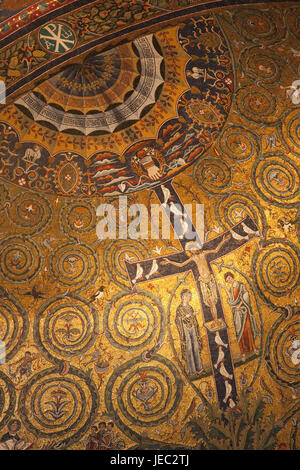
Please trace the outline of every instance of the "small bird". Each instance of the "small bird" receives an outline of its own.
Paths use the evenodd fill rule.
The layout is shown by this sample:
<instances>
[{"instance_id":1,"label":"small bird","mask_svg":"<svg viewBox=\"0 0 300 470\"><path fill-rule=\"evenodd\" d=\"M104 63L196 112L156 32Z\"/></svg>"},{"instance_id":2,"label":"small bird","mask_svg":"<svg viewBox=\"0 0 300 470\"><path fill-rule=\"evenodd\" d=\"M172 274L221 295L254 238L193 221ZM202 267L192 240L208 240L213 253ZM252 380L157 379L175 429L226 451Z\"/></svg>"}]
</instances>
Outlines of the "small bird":
<instances>
[{"instance_id":1,"label":"small bird","mask_svg":"<svg viewBox=\"0 0 300 470\"><path fill-rule=\"evenodd\" d=\"M207 170L206 168L206 174L210 175L213 181L214 179L214 181L219 178L219 174L214 173L209 167Z\"/></svg>"},{"instance_id":2,"label":"small bird","mask_svg":"<svg viewBox=\"0 0 300 470\"><path fill-rule=\"evenodd\" d=\"M170 203L170 210L174 215L182 217L184 212L182 210L180 204L175 204L172 200Z\"/></svg>"},{"instance_id":3,"label":"small bird","mask_svg":"<svg viewBox=\"0 0 300 470\"><path fill-rule=\"evenodd\" d=\"M215 224L211 231L217 233L218 235L221 231L221 228L219 227Z\"/></svg>"},{"instance_id":4,"label":"small bird","mask_svg":"<svg viewBox=\"0 0 300 470\"><path fill-rule=\"evenodd\" d=\"M236 407L236 404L232 398L229 398L229 407L232 409Z\"/></svg>"},{"instance_id":5,"label":"small bird","mask_svg":"<svg viewBox=\"0 0 300 470\"><path fill-rule=\"evenodd\" d=\"M54 250L53 249L51 245L52 241L53 242L58 240L54 237L49 237L51 238L46 239L48 238L43 239L42 244L50 251Z\"/></svg>"},{"instance_id":6,"label":"small bird","mask_svg":"<svg viewBox=\"0 0 300 470\"><path fill-rule=\"evenodd\" d=\"M84 368L85 367L91 363L100 360L98 359L102 359L102 355L100 351L98 351L95 347L94 352L85 356L85 357L89 357L92 358L87 361L88 362L83 363Z\"/></svg>"},{"instance_id":7,"label":"small bird","mask_svg":"<svg viewBox=\"0 0 300 470\"><path fill-rule=\"evenodd\" d=\"M287 87L287 95L291 100L294 105L296 105L300 104L300 80L295 80L292 84L291 86Z\"/></svg>"},{"instance_id":8,"label":"small bird","mask_svg":"<svg viewBox=\"0 0 300 470\"><path fill-rule=\"evenodd\" d=\"M36 300L41 298L42 299L46 298L44 296L45 293L38 291L36 286L33 286L31 290L24 293L21 295L31 296Z\"/></svg>"},{"instance_id":9,"label":"small bird","mask_svg":"<svg viewBox=\"0 0 300 470\"><path fill-rule=\"evenodd\" d=\"M215 335L215 341L218 346L223 346L227 348L228 346L228 344L225 344L222 340L220 336L219 331L217 331Z\"/></svg>"},{"instance_id":10,"label":"small bird","mask_svg":"<svg viewBox=\"0 0 300 470\"><path fill-rule=\"evenodd\" d=\"M235 232L231 229L230 232L231 236L236 240L240 242L242 242L244 240L249 240L249 235L245 236L242 236Z\"/></svg>"},{"instance_id":11,"label":"small bird","mask_svg":"<svg viewBox=\"0 0 300 470\"><path fill-rule=\"evenodd\" d=\"M132 281L132 283L135 284L138 279L142 278L143 274L143 268L140 263L137 263L137 267L136 274L135 278Z\"/></svg>"},{"instance_id":12,"label":"small bird","mask_svg":"<svg viewBox=\"0 0 300 470\"><path fill-rule=\"evenodd\" d=\"M151 359L153 354L157 351L163 346L164 342L159 342L157 338L156 337L154 346L150 349L142 353L142 360L145 362L149 362Z\"/></svg>"},{"instance_id":13,"label":"small bird","mask_svg":"<svg viewBox=\"0 0 300 470\"><path fill-rule=\"evenodd\" d=\"M219 350L218 358L216 363L215 363L214 367L217 369L219 364L223 361L225 356L224 352L222 348L222 346L218 346Z\"/></svg>"},{"instance_id":14,"label":"small bird","mask_svg":"<svg viewBox=\"0 0 300 470\"><path fill-rule=\"evenodd\" d=\"M160 256L161 254L162 247L160 247L156 246L154 250L153 250L156 254Z\"/></svg>"},{"instance_id":15,"label":"small bird","mask_svg":"<svg viewBox=\"0 0 300 470\"><path fill-rule=\"evenodd\" d=\"M280 227L285 231L291 232L292 228L292 222L287 220L279 219L277 224L278 228Z\"/></svg>"},{"instance_id":16,"label":"small bird","mask_svg":"<svg viewBox=\"0 0 300 470\"><path fill-rule=\"evenodd\" d=\"M232 391L232 387L231 384L229 384L228 380L225 380L225 388L226 392L225 396L223 400L224 403L226 403Z\"/></svg>"},{"instance_id":17,"label":"small bird","mask_svg":"<svg viewBox=\"0 0 300 470\"><path fill-rule=\"evenodd\" d=\"M125 253L124 259L128 262L131 263L131 260L132 262L135 258L136 257L130 256L127 254L129 253Z\"/></svg>"},{"instance_id":18,"label":"small bird","mask_svg":"<svg viewBox=\"0 0 300 470\"><path fill-rule=\"evenodd\" d=\"M189 232L189 227L190 229L188 222L187 223L186 219L182 219L184 220L181 220L181 229L179 237L180 239L184 238L185 234Z\"/></svg>"},{"instance_id":19,"label":"small bird","mask_svg":"<svg viewBox=\"0 0 300 470\"><path fill-rule=\"evenodd\" d=\"M244 209L239 209L241 210L235 209L234 213L235 215L235 217L239 218L243 218L244 216Z\"/></svg>"},{"instance_id":20,"label":"small bird","mask_svg":"<svg viewBox=\"0 0 300 470\"><path fill-rule=\"evenodd\" d=\"M156 260L153 260L151 268L149 273L145 275L145 278L148 279L152 276L157 273L158 269L159 269L158 264Z\"/></svg>"},{"instance_id":21,"label":"small bird","mask_svg":"<svg viewBox=\"0 0 300 470\"><path fill-rule=\"evenodd\" d=\"M161 185L161 187L163 194L164 198L163 205L166 205L170 198L171 194L169 189L163 185Z\"/></svg>"},{"instance_id":22,"label":"small bird","mask_svg":"<svg viewBox=\"0 0 300 470\"><path fill-rule=\"evenodd\" d=\"M231 380L232 380L233 376L232 374L229 374L225 367L223 362L222 362L219 370L221 374L222 375L227 378Z\"/></svg>"},{"instance_id":23,"label":"small bird","mask_svg":"<svg viewBox=\"0 0 300 470\"><path fill-rule=\"evenodd\" d=\"M271 148L271 150L275 149L277 147L277 143L278 139L277 134L274 132L266 136L266 142L267 146Z\"/></svg>"},{"instance_id":24,"label":"small bird","mask_svg":"<svg viewBox=\"0 0 300 470\"><path fill-rule=\"evenodd\" d=\"M95 302L93 301L98 300L102 298L104 294L105 286L101 285L96 292L90 297L89 302L90 303Z\"/></svg>"},{"instance_id":25,"label":"small bird","mask_svg":"<svg viewBox=\"0 0 300 470\"><path fill-rule=\"evenodd\" d=\"M243 222L242 224L241 224L244 231L249 235L257 236L261 237L261 234L259 230L253 230L249 227Z\"/></svg>"}]
</instances>

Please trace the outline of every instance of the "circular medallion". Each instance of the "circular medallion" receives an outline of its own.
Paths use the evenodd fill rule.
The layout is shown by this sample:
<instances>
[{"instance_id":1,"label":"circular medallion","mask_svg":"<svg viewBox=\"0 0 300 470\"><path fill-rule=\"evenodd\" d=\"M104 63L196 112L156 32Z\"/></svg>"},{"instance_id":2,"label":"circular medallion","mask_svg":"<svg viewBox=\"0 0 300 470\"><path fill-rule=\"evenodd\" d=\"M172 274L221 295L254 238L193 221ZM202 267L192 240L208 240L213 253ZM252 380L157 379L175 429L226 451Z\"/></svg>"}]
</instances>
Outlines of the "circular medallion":
<instances>
[{"instance_id":1,"label":"circular medallion","mask_svg":"<svg viewBox=\"0 0 300 470\"><path fill-rule=\"evenodd\" d=\"M20 303L10 295L8 295L8 299L0 299L0 341L5 342L5 350L1 349L0 360L0 365L12 359L18 351L20 346L25 340L27 336L29 327L29 320Z\"/></svg>"},{"instance_id":2,"label":"circular medallion","mask_svg":"<svg viewBox=\"0 0 300 470\"><path fill-rule=\"evenodd\" d=\"M64 204L61 208L59 214L59 221L61 229L67 236L74 238L87 234L95 230L95 221L96 217L95 210L93 206L87 202L76 202L72 204Z\"/></svg>"},{"instance_id":3,"label":"circular medallion","mask_svg":"<svg viewBox=\"0 0 300 470\"><path fill-rule=\"evenodd\" d=\"M71 287L72 289L81 290L90 283L95 280L99 270L99 264L96 252L88 245L82 242L77 244L67 243L57 248L52 255L50 259L50 266L53 277L61 284Z\"/></svg>"},{"instance_id":4,"label":"circular medallion","mask_svg":"<svg viewBox=\"0 0 300 470\"><path fill-rule=\"evenodd\" d=\"M266 362L267 367L270 374L275 381L284 387L289 386L294 390L293 394L293 398L296 399L296 390L299 385L300 346L300 316L296 314L291 321L283 324L281 318L274 324L268 336L266 343L266 352L268 359Z\"/></svg>"},{"instance_id":5,"label":"circular medallion","mask_svg":"<svg viewBox=\"0 0 300 470\"><path fill-rule=\"evenodd\" d=\"M143 243L135 240L113 240L105 247L103 257L103 264L107 274L114 283L120 287L124 288L128 288L129 285L128 276L125 264L125 260L132 262L152 256L144 244Z\"/></svg>"},{"instance_id":6,"label":"circular medallion","mask_svg":"<svg viewBox=\"0 0 300 470\"><path fill-rule=\"evenodd\" d=\"M277 121L279 117L278 112L277 100L275 96L266 89L255 85L240 88L237 92L236 99L237 105L241 114L245 117L255 122L259 123L264 122L269 123Z\"/></svg>"},{"instance_id":7,"label":"circular medallion","mask_svg":"<svg viewBox=\"0 0 300 470\"><path fill-rule=\"evenodd\" d=\"M217 201L215 208L215 213L218 223L227 230L232 228L232 227L240 222L248 215L255 221L261 231L263 231L266 227L267 223L264 211L255 197L240 192L232 192L226 195Z\"/></svg>"},{"instance_id":8,"label":"circular medallion","mask_svg":"<svg viewBox=\"0 0 300 470\"><path fill-rule=\"evenodd\" d=\"M277 26L281 24L279 14L274 11L271 15L260 9L250 7L248 8L238 8L233 15L233 22L243 37L249 41L257 40L258 39L263 42L268 43L273 43L280 40L284 35L285 29Z\"/></svg>"},{"instance_id":9,"label":"circular medallion","mask_svg":"<svg viewBox=\"0 0 300 470\"><path fill-rule=\"evenodd\" d=\"M256 161L252 169L252 180L255 188L260 196L265 200L279 207L290 208L294 207L298 204L300 188L299 185L299 172L295 163L285 155L278 153L270 153L264 155L262 159Z\"/></svg>"},{"instance_id":10,"label":"circular medallion","mask_svg":"<svg viewBox=\"0 0 300 470\"><path fill-rule=\"evenodd\" d=\"M34 329L37 343L43 351L48 360L53 360L53 357L58 357L59 359L70 358L84 353L93 345L99 330L99 320L97 311L88 301L72 293L72 297L63 297L59 296L45 303L40 307L35 320L35 325Z\"/></svg>"},{"instance_id":11,"label":"circular medallion","mask_svg":"<svg viewBox=\"0 0 300 470\"><path fill-rule=\"evenodd\" d=\"M299 41L300 39L300 8L293 5L292 6L292 7L288 9L287 8L287 12L286 19L289 30Z\"/></svg>"},{"instance_id":12,"label":"circular medallion","mask_svg":"<svg viewBox=\"0 0 300 470\"><path fill-rule=\"evenodd\" d=\"M219 140L219 146L220 150L233 160L238 160L245 161L257 155L259 147L258 138L254 133L240 126L229 126L224 128L224 130Z\"/></svg>"},{"instance_id":13,"label":"circular medallion","mask_svg":"<svg viewBox=\"0 0 300 470\"><path fill-rule=\"evenodd\" d=\"M151 365L146 366L137 359L129 361L113 373L108 382L105 392L105 401L108 410L117 415L117 419L121 428L124 427L128 429L126 422L129 421L131 426L148 426L153 427L163 423L167 417L174 413L178 407L182 396L182 384L177 370L171 362L159 355L154 355ZM117 400L113 400L113 395L117 395Z\"/></svg>"},{"instance_id":14,"label":"circular medallion","mask_svg":"<svg viewBox=\"0 0 300 470\"><path fill-rule=\"evenodd\" d=\"M252 268L257 286L262 297L268 300L267 293L276 297L275 303L285 296L290 296L292 291L298 286L300 274L299 267L299 249L291 242L287 240L277 239L270 239L270 240L262 242L264 249L260 251L256 251L252 260Z\"/></svg>"},{"instance_id":15,"label":"circular medallion","mask_svg":"<svg viewBox=\"0 0 300 470\"><path fill-rule=\"evenodd\" d=\"M284 139L287 143L291 151L298 156L300 155L300 116L299 107L290 112L287 116L282 123L282 130Z\"/></svg>"},{"instance_id":16,"label":"circular medallion","mask_svg":"<svg viewBox=\"0 0 300 470\"><path fill-rule=\"evenodd\" d=\"M139 350L150 344L154 339L163 336L165 327L164 324L165 313L161 302L150 292L139 290L139 294L123 293L116 294L106 306L103 315L103 330L107 331L106 336L108 340L114 347L125 350Z\"/></svg>"},{"instance_id":17,"label":"circular medallion","mask_svg":"<svg viewBox=\"0 0 300 470\"><path fill-rule=\"evenodd\" d=\"M202 189L209 193L217 194L221 192L229 186L231 182L232 178L232 171L230 167L226 163L224 160L223 160L210 157L199 160L195 165L193 171L193 176L195 180Z\"/></svg>"},{"instance_id":18,"label":"circular medallion","mask_svg":"<svg viewBox=\"0 0 300 470\"><path fill-rule=\"evenodd\" d=\"M13 223L22 230L22 233L27 233L33 235L45 230L50 223L52 218L51 208L47 200L40 195L25 193L27 194L20 194L14 201L8 210L8 214Z\"/></svg>"},{"instance_id":19,"label":"circular medallion","mask_svg":"<svg viewBox=\"0 0 300 470\"><path fill-rule=\"evenodd\" d=\"M36 436L40 438L53 439L63 439L65 445L70 444L77 441L88 428L94 416L94 411L99 406L97 393L92 381L87 385L85 374L77 369L72 369L66 376L61 376L56 368L51 368L43 371L33 376L22 389L19 404L20 402L19 414L26 428Z\"/></svg>"},{"instance_id":20,"label":"circular medallion","mask_svg":"<svg viewBox=\"0 0 300 470\"><path fill-rule=\"evenodd\" d=\"M275 83L280 81L281 75L281 67L283 67L282 61L281 57L276 55L273 51L269 52L266 50L262 51L262 49L258 47L253 47L244 51L241 57L241 63L244 73L251 79L255 80L259 80L267 84Z\"/></svg>"},{"instance_id":21,"label":"circular medallion","mask_svg":"<svg viewBox=\"0 0 300 470\"><path fill-rule=\"evenodd\" d=\"M52 22L42 27L39 31L39 40L44 49L50 52L58 54L62 54L67 52L75 46L77 40L74 31L70 27L63 23L57 22Z\"/></svg>"},{"instance_id":22,"label":"circular medallion","mask_svg":"<svg viewBox=\"0 0 300 470\"><path fill-rule=\"evenodd\" d=\"M26 283L37 276L40 271L42 264L42 259L40 255L40 250L37 244L33 241L20 236L10 236L1 240L0 245L0 272L3 277L14 283Z\"/></svg>"}]
</instances>

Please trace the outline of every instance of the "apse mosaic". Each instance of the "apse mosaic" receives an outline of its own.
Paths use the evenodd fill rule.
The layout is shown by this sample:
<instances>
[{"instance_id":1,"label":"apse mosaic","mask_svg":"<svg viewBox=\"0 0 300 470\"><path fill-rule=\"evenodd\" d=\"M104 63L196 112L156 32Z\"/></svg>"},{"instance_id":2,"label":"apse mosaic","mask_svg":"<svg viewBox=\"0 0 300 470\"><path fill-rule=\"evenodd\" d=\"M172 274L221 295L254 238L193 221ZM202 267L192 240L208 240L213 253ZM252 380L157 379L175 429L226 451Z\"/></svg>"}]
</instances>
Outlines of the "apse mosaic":
<instances>
[{"instance_id":1,"label":"apse mosaic","mask_svg":"<svg viewBox=\"0 0 300 470\"><path fill-rule=\"evenodd\" d=\"M77 0L25 1L0 3L0 79L6 83L7 101L0 110L0 448L44 450L129 450L141 449L232 450L299 450L300 422L299 379L300 355L299 238L300 6L295 2L256 3L223 1L218 5L188 0L84 1ZM131 204L157 205L169 210L170 238L102 239L97 236L98 205L114 205L119 222L126 218L118 202L121 195ZM195 203L204 205L204 229L193 242L187 239L184 225L176 224L176 208Z\"/></svg>"}]
</instances>

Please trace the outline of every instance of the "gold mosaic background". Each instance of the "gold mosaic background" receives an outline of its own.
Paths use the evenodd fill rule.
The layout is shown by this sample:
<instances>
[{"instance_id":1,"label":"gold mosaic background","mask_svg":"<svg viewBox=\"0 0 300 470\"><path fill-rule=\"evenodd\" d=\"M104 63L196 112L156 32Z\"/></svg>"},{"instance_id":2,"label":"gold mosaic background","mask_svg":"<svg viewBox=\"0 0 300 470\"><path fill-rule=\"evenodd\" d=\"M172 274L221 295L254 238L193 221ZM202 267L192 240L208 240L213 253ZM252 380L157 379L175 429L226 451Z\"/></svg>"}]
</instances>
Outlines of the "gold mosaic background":
<instances>
[{"instance_id":1,"label":"gold mosaic background","mask_svg":"<svg viewBox=\"0 0 300 470\"><path fill-rule=\"evenodd\" d=\"M13 34L14 16L9 17L11 29L0 52L0 76L8 88L7 105L0 105L1 146L0 151L0 338L7 348L0 367L0 429L3 443L14 440L13 432L34 449L299 449L299 377L300 355L299 264L300 45L300 4L290 1L236 6L224 2L215 10L202 2L122 1L110 0L66 12L59 9L56 17L31 27L35 10L47 13L60 2L37 2L17 38ZM215 328L208 329L203 316L204 308L193 273L188 269L166 277L153 276L132 289L125 262L179 255L182 250L179 240L98 240L96 208L106 201L118 208L119 195L127 195L129 203L158 204L156 184L170 180L182 202L204 204L206 243L225 233L238 237L232 230L249 216L258 229L243 233L239 245L210 262L227 328L233 373L226 386L237 389L223 399L208 337ZM190 304L196 314L192 328L199 336L191 342L199 346L203 371L191 375L185 351L187 346L176 319L183 289L191 291ZM229 303L230 285L224 275L231 272L240 295L247 292L248 318L254 318L259 334L255 337L253 324L245 327L256 342L244 354L234 321L235 307ZM126 106L145 70L151 79L150 59L155 66L154 93L147 95L139 111L132 118ZM57 20L64 26L66 37L73 41L72 47L54 52L53 41L48 50L41 38L41 27ZM98 111L114 116L114 109L121 109L115 127L89 133L84 126L76 129L78 116L95 116ZM161 174L152 180L145 164L132 158L149 146L155 148L155 166ZM190 131L196 144L186 162L183 144L171 142L168 131L185 139ZM96 73L90 53L96 54L100 71L91 89L75 92L80 81L89 83L88 73ZM31 91L56 118L36 117L33 103L26 98ZM61 130L56 116L71 115L73 128ZM138 39L148 37L149 51ZM124 33L129 25L139 25L133 32ZM2 9L13 9L10 2L3 2ZM169 161L166 156L170 144L173 150ZM20 9L34 4L23 1ZM102 41L111 31L117 34Z\"/></svg>"}]
</instances>

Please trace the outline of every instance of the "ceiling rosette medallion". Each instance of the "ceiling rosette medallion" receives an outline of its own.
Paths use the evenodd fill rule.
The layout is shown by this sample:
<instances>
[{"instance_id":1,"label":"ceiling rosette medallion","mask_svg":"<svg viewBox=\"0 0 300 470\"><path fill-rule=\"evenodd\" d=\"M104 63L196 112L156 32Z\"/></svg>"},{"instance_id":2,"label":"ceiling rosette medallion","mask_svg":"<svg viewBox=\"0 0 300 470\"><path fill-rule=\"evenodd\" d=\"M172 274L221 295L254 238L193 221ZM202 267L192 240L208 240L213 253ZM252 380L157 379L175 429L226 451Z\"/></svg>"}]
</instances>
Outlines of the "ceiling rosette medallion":
<instances>
[{"instance_id":1,"label":"ceiling rosette medallion","mask_svg":"<svg viewBox=\"0 0 300 470\"><path fill-rule=\"evenodd\" d=\"M152 187L171 178L205 154L223 129L231 107L234 81L231 57L226 40L216 20L209 14L190 20L186 20L176 27L171 27L110 49L90 52L83 60L68 65L5 108L0 115L2 131L8 137L1 149L2 161L10 160L2 172L4 177L15 183L31 189L57 194L87 197L91 196L124 194Z\"/></svg>"}]
</instances>

